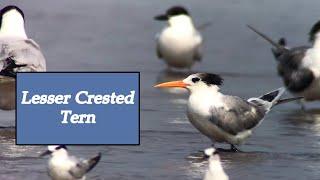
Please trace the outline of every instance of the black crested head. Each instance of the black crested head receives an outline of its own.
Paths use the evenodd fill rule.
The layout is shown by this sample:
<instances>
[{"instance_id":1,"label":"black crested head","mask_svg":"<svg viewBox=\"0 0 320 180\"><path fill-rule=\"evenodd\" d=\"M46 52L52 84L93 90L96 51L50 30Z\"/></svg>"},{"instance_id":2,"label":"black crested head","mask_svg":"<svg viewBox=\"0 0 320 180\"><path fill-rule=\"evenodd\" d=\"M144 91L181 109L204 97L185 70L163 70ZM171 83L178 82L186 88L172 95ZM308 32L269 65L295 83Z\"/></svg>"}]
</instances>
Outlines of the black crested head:
<instances>
[{"instance_id":1,"label":"black crested head","mask_svg":"<svg viewBox=\"0 0 320 180\"><path fill-rule=\"evenodd\" d=\"M22 16L24 19L24 14L22 10L18 7L13 5L8 5L10 6L7 6L0 10L0 15L1 17L7 12L14 9L18 11Z\"/></svg>"},{"instance_id":2,"label":"black crested head","mask_svg":"<svg viewBox=\"0 0 320 180\"><path fill-rule=\"evenodd\" d=\"M309 33L309 41L312 42L315 40L316 36L316 35L320 30L320 21L318 21L318 22L314 24Z\"/></svg>"},{"instance_id":3,"label":"black crested head","mask_svg":"<svg viewBox=\"0 0 320 180\"><path fill-rule=\"evenodd\" d=\"M170 8L165 12L167 13L163 14L162 14L154 17L155 20L162 21L167 21L171 17L181 15L185 15L189 16L189 13L188 12L184 7L180 6L174 6Z\"/></svg>"},{"instance_id":4,"label":"black crested head","mask_svg":"<svg viewBox=\"0 0 320 180\"><path fill-rule=\"evenodd\" d=\"M170 7L172 8L168 9L166 13L168 17L170 17L180 15L189 15L188 11L183 7L181 6L173 6L175 7Z\"/></svg>"},{"instance_id":5,"label":"black crested head","mask_svg":"<svg viewBox=\"0 0 320 180\"><path fill-rule=\"evenodd\" d=\"M200 73L199 76L203 82L204 82L208 85L215 85L219 86L223 84L223 78L220 76L216 74L206 73Z\"/></svg>"},{"instance_id":6,"label":"black crested head","mask_svg":"<svg viewBox=\"0 0 320 180\"><path fill-rule=\"evenodd\" d=\"M55 148L56 150L63 149L67 150L67 149L66 145L60 145Z\"/></svg>"},{"instance_id":7,"label":"black crested head","mask_svg":"<svg viewBox=\"0 0 320 180\"><path fill-rule=\"evenodd\" d=\"M24 14L22 10L16 6L12 5L8 5L10 6L7 6L0 10L0 29L1 27L3 15L7 12L11 10L16 10L20 13L24 20Z\"/></svg>"}]
</instances>

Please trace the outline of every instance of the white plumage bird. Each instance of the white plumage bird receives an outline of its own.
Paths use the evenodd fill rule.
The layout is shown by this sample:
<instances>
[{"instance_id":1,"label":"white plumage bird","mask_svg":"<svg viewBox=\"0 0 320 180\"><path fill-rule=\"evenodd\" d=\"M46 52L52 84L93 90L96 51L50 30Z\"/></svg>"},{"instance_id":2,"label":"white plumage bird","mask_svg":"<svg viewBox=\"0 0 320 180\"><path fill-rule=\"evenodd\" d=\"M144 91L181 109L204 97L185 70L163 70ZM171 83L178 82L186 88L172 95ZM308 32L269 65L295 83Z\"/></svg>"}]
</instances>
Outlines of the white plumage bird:
<instances>
[{"instance_id":1,"label":"white plumage bird","mask_svg":"<svg viewBox=\"0 0 320 180\"><path fill-rule=\"evenodd\" d=\"M200 61L202 58L202 37L200 33L193 24L193 20L188 12L184 7L178 6L174 6L167 10L166 14L160 15L155 17L156 20L167 21L168 25L157 35L156 40L156 50L158 57L166 62L169 67L180 68L190 68L196 61Z\"/></svg>"},{"instance_id":2,"label":"white plumage bird","mask_svg":"<svg viewBox=\"0 0 320 180\"><path fill-rule=\"evenodd\" d=\"M25 23L24 14L22 10L15 6L7 6L0 11L0 75L4 76L15 77L17 71L29 71L33 72L42 71L46 71L46 62L38 44L33 40L28 38L25 31Z\"/></svg>"},{"instance_id":3,"label":"white plumage bird","mask_svg":"<svg viewBox=\"0 0 320 180\"><path fill-rule=\"evenodd\" d=\"M85 175L97 165L101 158L101 154L100 153L96 156L87 160L79 159L73 156L70 156L65 145L51 145L49 147L48 145L48 150L41 154L40 156L51 155L51 156L48 162L48 173L52 180L79 180L77 179L85 180Z\"/></svg>"},{"instance_id":4,"label":"white plumage bird","mask_svg":"<svg viewBox=\"0 0 320 180\"><path fill-rule=\"evenodd\" d=\"M167 88L178 87L187 89L190 93L187 105L187 115L191 124L202 133L213 141L213 143L218 142L225 142L231 145L231 151L239 151L235 146L243 143L247 138L251 136L253 129L259 125L271 109L273 107L278 104L300 99L302 97L285 99L279 99L285 91L284 87L277 89L258 97L254 97L246 100L236 96L225 95L219 91L219 87L223 82L223 78L216 74L204 73L196 73L198 74L193 74L181 81L175 81L158 84L154 87Z\"/></svg>"}]
</instances>

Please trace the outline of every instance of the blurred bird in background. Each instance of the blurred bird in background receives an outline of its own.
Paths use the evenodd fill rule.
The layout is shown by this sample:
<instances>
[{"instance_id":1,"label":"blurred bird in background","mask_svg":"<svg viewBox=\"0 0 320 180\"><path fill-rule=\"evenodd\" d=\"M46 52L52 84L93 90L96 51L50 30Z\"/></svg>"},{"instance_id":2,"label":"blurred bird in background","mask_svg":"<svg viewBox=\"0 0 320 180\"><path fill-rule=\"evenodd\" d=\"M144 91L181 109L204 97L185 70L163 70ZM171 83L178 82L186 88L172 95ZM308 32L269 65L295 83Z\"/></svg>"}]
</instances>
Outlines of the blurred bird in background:
<instances>
[{"instance_id":1,"label":"blurred bird in background","mask_svg":"<svg viewBox=\"0 0 320 180\"><path fill-rule=\"evenodd\" d=\"M167 21L167 25L156 37L156 50L158 58L163 59L167 63L168 67L180 68L181 69L186 68L190 69L193 64L198 61L201 61L202 57L202 37L200 33L194 25L193 21L188 11L184 7L180 6L174 6L167 10L165 14L159 15L155 17L155 20L163 21Z\"/></svg>"},{"instance_id":2,"label":"blurred bird in background","mask_svg":"<svg viewBox=\"0 0 320 180\"><path fill-rule=\"evenodd\" d=\"M273 40L253 27L248 25L249 28L271 44L273 47L272 52L278 64L278 73L287 89L295 96L303 96L305 101L313 101L320 100L320 20L312 27L309 33L309 39L312 44L312 47L307 46L303 46L295 47L291 48L287 46L286 38L282 38L277 42L273 41ZM303 102L301 102L302 109L305 109Z\"/></svg>"}]
</instances>

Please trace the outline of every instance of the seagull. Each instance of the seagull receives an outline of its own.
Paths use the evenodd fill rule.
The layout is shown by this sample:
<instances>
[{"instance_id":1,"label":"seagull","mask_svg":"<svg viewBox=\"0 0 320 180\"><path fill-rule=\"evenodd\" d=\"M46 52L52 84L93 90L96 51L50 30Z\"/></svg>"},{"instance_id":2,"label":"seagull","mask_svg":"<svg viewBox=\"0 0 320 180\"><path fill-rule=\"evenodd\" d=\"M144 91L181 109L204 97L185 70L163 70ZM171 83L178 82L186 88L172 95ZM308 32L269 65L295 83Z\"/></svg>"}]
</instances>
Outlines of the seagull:
<instances>
[{"instance_id":1,"label":"seagull","mask_svg":"<svg viewBox=\"0 0 320 180\"><path fill-rule=\"evenodd\" d=\"M168 25L156 36L156 50L158 58L162 59L166 62L169 67L180 68L186 68L190 69L193 64L197 61L201 61L202 57L202 38L200 33L194 25L191 17L188 11L184 7L180 6L175 6L168 9L164 15L159 15L155 17L155 20L163 21L167 21Z\"/></svg>"},{"instance_id":2,"label":"seagull","mask_svg":"<svg viewBox=\"0 0 320 180\"><path fill-rule=\"evenodd\" d=\"M260 124L266 115L275 105L299 99L302 99L300 97L285 99L280 99L281 95L285 92L285 88L281 88L277 89L258 97L254 97L246 100L236 96L225 95L219 91L219 86L221 86L223 82L222 77L216 74L204 73L197 73L189 76L183 80L179 81L173 81L159 84L154 87L165 88L178 87L187 89L190 93L187 105L187 116L192 125L202 133L214 142L225 142L231 145L230 151L237 152L238 150L235 145L240 145L252 134L252 130Z\"/></svg>"},{"instance_id":3,"label":"seagull","mask_svg":"<svg viewBox=\"0 0 320 180\"><path fill-rule=\"evenodd\" d=\"M309 39L313 46L302 46L291 48L287 46L286 39L282 37L277 43L270 38L253 27L248 25L249 28L270 43L273 47L272 52L278 64L278 73L287 89L295 96L303 96L305 101L315 101L320 100L320 21L314 25L309 33ZM303 110L304 108L303 102L302 106Z\"/></svg>"},{"instance_id":4,"label":"seagull","mask_svg":"<svg viewBox=\"0 0 320 180\"><path fill-rule=\"evenodd\" d=\"M205 149L204 153L207 158L209 158L209 166L207 171L205 175L203 180L229 180L229 177L225 172L221 164L220 157L218 154L218 151L214 148L213 147Z\"/></svg>"},{"instance_id":5,"label":"seagull","mask_svg":"<svg viewBox=\"0 0 320 180\"><path fill-rule=\"evenodd\" d=\"M41 154L40 157L44 156L49 155L51 154L51 158L49 159L48 166L48 173L50 177L54 180L79 180L77 179L85 180L85 174L87 173L95 167L101 158L101 153L94 157L86 160L79 159L73 156L70 156L65 145L50 145L49 147L48 145L48 150Z\"/></svg>"},{"instance_id":6,"label":"seagull","mask_svg":"<svg viewBox=\"0 0 320 180\"><path fill-rule=\"evenodd\" d=\"M9 5L11 6L7 6L0 11L0 75L8 77L16 78L16 72L31 72L46 71L46 62L38 44L33 40L28 38L25 31L25 23L24 14L22 10L16 6Z\"/></svg>"}]
</instances>

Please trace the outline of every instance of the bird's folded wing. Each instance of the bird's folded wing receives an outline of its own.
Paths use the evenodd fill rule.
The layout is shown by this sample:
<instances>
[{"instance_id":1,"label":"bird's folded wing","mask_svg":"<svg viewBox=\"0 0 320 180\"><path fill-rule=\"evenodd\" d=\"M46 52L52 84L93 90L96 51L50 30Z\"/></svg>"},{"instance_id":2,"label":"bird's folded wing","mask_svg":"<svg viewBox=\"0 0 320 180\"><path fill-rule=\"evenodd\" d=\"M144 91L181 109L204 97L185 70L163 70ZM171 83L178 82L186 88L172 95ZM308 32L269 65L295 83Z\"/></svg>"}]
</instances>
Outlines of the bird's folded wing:
<instances>
[{"instance_id":1,"label":"bird's folded wing","mask_svg":"<svg viewBox=\"0 0 320 180\"><path fill-rule=\"evenodd\" d=\"M264 116L264 113L260 111L253 105L240 98L232 96L227 96L224 98L225 106L226 107L212 107L211 110L211 116L210 121L217 126L226 132L233 135L237 135L239 133L257 126Z\"/></svg>"},{"instance_id":2,"label":"bird's folded wing","mask_svg":"<svg viewBox=\"0 0 320 180\"><path fill-rule=\"evenodd\" d=\"M2 61L8 58L8 57L12 57L17 65L25 64L28 66L24 67L21 67L21 69L29 69L24 71L45 71L46 69L46 64L45 59L38 45L31 39L26 39L28 40L20 40L4 42L0 42L1 46L0 55L0 60Z\"/></svg>"},{"instance_id":3,"label":"bird's folded wing","mask_svg":"<svg viewBox=\"0 0 320 180\"><path fill-rule=\"evenodd\" d=\"M201 61L203 56L202 47L202 45L203 41L200 33L199 32L195 32L197 33L196 36L196 43L194 56L194 60Z\"/></svg>"},{"instance_id":4,"label":"bird's folded wing","mask_svg":"<svg viewBox=\"0 0 320 180\"><path fill-rule=\"evenodd\" d=\"M303 59L304 59L307 52L310 47L306 46L302 46L298 47L292 48L285 52L280 56L279 55L277 59L279 63L278 68L279 73L281 76L281 70L296 69L301 65Z\"/></svg>"},{"instance_id":5,"label":"bird's folded wing","mask_svg":"<svg viewBox=\"0 0 320 180\"><path fill-rule=\"evenodd\" d=\"M159 36L161 35L157 34L156 37L156 53L159 59L160 58L161 59L163 57L161 53L160 47Z\"/></svg>"},{"instance_id":6,"label":"bird's folded wing","mask_svg":"<svg viewBox=\"0 0 320 180\"><path fill-rule=\"evenodd\" d=\"M212 21L208 22L201 24L195 28L199 31L202 31L211 26L212 26L213 23L211 22Z\"/></svg>"},{"instance_id":7,"label":"bird's folded wing","mask_svg":"<svg viewBox=\"0 0 320 180\"><path fill-rule=\"evenodd\" d=\"M78 179L81 178L88 172L95 167L98 162L100 161L101 156L100 152L98 155L90 159L86 160L78 161L75 166L70 169L69 172L72 176Z\"/></svg>"},{"instance_id":8,"label":"bird's folded wing","mask_svg":"<svg viewBox=\"0 0 320 180\"><path fill-rule=\"evenodd\" d=\"M315 78L314 74L313 73L310 69L304 68L299 68L298 70L290 71L292 72L284 73L283 76L284 82L286 86L290 91L295 92L299 92L304 90L308 87L309 87Z\"/></svg>"}]
</instances>

